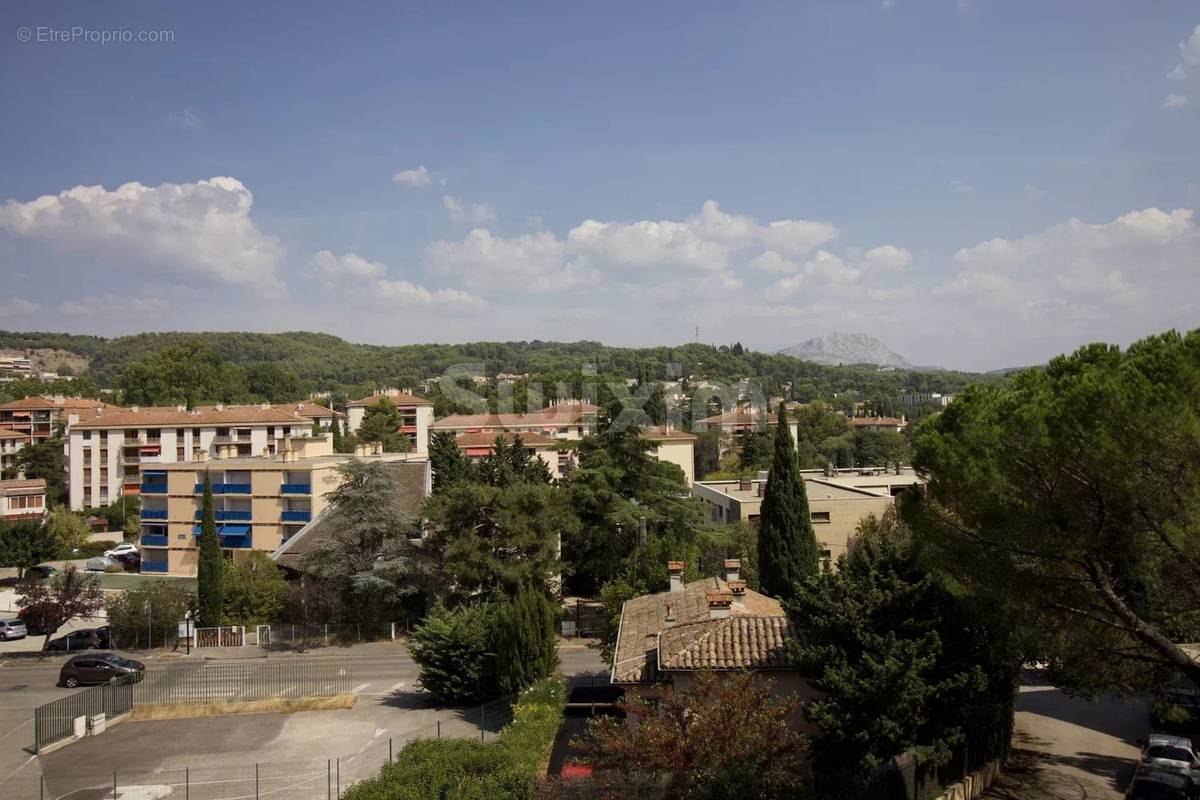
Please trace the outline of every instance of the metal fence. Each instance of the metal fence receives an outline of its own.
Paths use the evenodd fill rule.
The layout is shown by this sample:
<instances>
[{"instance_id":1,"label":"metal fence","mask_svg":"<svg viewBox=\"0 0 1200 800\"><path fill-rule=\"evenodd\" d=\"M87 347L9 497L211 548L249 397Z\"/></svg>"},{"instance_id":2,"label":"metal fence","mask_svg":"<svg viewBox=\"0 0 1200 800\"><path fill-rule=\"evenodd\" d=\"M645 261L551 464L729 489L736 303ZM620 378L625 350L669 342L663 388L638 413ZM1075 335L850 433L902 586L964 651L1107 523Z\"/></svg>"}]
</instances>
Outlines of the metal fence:
<instances>
[{"instance_id":1,"label":"metal fence","mask_svg":"<svg viewBox=\"0 0 1200 800\"><path fill-rule=\"evenodd\" d=\"M34 750L39 752L49 745L75 735L74 719L103 713L109 718L125 713L135 707L226 702L236 703L266 700L332 696L353 692L354 685L350 669L339 662L325 659L289 659L276 661L255 661L231 664L183 663L146 671L142 680L132 684L108 684L85 690L37 708L34 712L35 729Z\"/></svg>"},{"instance_id":2,"label":"metal fence","mask_svg":"<svg viewBox=\"0 0 1200 800\"><path fill-rule=\"evenodd\" d=\"M85 720L103 714L106 720L129 712L134 704L134 685L127 683L115 683L90 688L35 708L34 713L34 751L40 751L50 744L75 735L75 720L81 717Z\"/></svg>"}]
</instances>

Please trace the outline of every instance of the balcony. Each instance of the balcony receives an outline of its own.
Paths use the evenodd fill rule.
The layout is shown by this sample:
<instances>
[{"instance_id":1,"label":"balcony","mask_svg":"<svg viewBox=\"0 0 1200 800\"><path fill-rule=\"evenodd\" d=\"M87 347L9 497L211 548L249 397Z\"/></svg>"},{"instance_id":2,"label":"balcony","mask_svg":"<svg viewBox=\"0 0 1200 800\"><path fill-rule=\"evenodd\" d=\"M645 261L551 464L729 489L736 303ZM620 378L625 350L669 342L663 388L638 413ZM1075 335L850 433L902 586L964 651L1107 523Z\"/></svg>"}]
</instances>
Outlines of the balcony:
<instances>
[{"instance_id":1,"label":"balcony","mask_svg":"<svg viewBox=\"0 0 1200 800\"><path fill-rule=\"evenodd\" d=\"M252 512L239 510L221 510L219 509L214 511L214 516L216 521L250 521L252 518ZM203 520L203 509L195 511L195 520Z\"/></svg>"},{"instance_id":2,"label":"balcony","mask_svg":"<svg viewBox=\"0 0 1200 800\"><path fill-rule=\"evenodd\" d=\"M140 492L143 494L166 494L167 490L167 482L156 483L142 483L140 486Z\"/></svg>"},{"instance_id":3,"label":"balcony","mask_svg":"<svg viewBox=\"0 0 1200 800\"><path fill-rule=\"evenodd\" d=\"M167 510L157 510L143 509L140 516L144 520L167 520Z\"/></svg>"},{"instance_id":4,"label":"balcony","mask_svg":"<svg viewBox=\"0 0 1200 800\"><path fill-rule=\"evenodd\" d=\"M141 572L151 572L164 573L168 572L168 566L167 562L159 562L143 561L141 564Z\"/></svg>"},{"instance_id":5,"label":"balcony","mask_svg":"<svg viewBox=\"0 0 1200 800\"><path fill-rule=\"evenodd\" d=\"M285 510L281 512L281 520L284 522L307 522L311 520L311 510Z\"/></svg>"},{"instance_id":6,"label":"balcony","mask_svg":"<svg viewBox=\"0 0 1200 800\"><path fill-rule=\"evenodd\" d=\"M251 485L248 483L216 483L211 485L211 490L214 495L235 494L251 494ZM195 493L199 494L203 492L203 483L197 483L195 486Z\"/></svg>"},{"instance_id":7,"label":"balcony","mask_svg":"<svg viewBox=\"0 0 1200 800\"><path fill-rule=\"evenodd\" d=\"M165 534L143 534L141 537L141 545L151 547L164 547L168 546L168 536ZM149 562L143 562L143 569L145 569L145 564Z\"/></svg>"},{"instance_id":8,"label":"balcony","mask_svg":"<svg viewBox=\"0 0 1200 800\"><path fill-rule=\"evenodd\" d=\"M221 547L239 549L252 547L251 525L243 524L224 524L216 527ZM193 530L194 535L199 536L202 532L202 526L195 526Z\"/></svg>"},{"instance_id":9,"label":"balcony","mask_svg":"<svg viewBox=\"0 0 1200 800\"><path fill-rule=\"evenodd\" d=\"M281 485L281 494L311 494L311 483L286 483Z\"/></svg>"}]
</instances>

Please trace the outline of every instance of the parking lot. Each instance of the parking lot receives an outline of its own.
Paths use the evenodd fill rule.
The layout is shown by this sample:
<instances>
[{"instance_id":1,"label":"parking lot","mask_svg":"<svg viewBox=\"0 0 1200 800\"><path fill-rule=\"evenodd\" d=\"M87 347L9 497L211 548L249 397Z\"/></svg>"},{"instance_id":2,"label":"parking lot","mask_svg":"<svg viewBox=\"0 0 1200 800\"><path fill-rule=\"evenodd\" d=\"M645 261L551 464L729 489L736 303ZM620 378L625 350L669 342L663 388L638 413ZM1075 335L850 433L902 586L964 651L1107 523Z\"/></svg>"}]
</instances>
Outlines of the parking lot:
<instances>
[{"instance_id":1,"label":"parking lot","mask_svg":"<svg viewBox=\"0 0 1200 800\"><path fill-rule=\"evenodd\" d=\"M260 797L292 798L326 798L328 790L376 773L390 753L415 736L492 737L508 721L502 705L457 709L438 708L414 688L419 670L401 643L388 643L318 650L320 657L344 660L353 675L358 702L352 710L215 717L156 721L122 722L100 736L88 738L37 758L24 750L32 741L31 720L34 706L72 693L53 686L64 656L44 659L0 659L0 796L8 800L38 799L43 777L46 798L111 798L114 772L121 800L188 796L192 800L224 800L253 797L256 783ZM596 651L574 643L559 650L564 673L577 674L604 669ZM190 658L145 659L150 673L227 662ZM271 659L301 657L272 654Z\"/></svg>"}]
</instances>

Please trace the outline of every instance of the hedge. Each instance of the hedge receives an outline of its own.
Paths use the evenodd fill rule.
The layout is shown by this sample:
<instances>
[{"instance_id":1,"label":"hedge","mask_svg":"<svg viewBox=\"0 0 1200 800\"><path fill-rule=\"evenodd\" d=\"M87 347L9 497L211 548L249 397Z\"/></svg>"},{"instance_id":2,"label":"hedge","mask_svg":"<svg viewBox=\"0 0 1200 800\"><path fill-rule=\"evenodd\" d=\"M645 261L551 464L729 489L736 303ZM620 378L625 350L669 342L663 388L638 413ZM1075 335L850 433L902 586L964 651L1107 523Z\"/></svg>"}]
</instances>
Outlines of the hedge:
<instances>
[{"instance_id":1,"label":"hedge","mask_svg":"<svg viewBox=\"0 0 1200 800\"><path fill-rule=\"evenodd\" d=\"M513 710L513 721L501 731L497 741L488 744L462 739L418 739L407 744L397 755L392 764L385 766L377 777L355 785L342 795L345 800L531 800L534 796L534 783L547 761L562 718L566 689L559 679L546 679L536 683L521 693Z\"/></svg>"}]
</instances>

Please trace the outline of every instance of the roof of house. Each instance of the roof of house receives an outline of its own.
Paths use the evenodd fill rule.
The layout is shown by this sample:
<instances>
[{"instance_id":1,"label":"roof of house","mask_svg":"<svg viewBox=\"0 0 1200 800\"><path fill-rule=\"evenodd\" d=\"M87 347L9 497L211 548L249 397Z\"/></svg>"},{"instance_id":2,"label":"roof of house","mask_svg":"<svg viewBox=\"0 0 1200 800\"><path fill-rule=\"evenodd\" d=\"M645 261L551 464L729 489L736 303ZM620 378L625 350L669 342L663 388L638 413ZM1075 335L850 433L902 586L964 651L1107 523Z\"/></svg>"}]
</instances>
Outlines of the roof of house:
<instances>
[{"instance_id":1,"label":"roof of house","mask_svg":"<svg viewBox=\"0 0 1200 800\"><path fill-rule=\"evenodd\" d=\"M310 401L303 401L292 404L277 404L273 407L283 410L289 410L301 416L309 418L341 417L343 415L339 412Z\"/></svg>"},{"instance_id":2,"label":"roof of house","mask_svg":"<svg viewBox=\"0 0 1200 800\"><path fill-rule=\"evenodd\" d=\"M902 428L907 426L907 421L903 419L892 417L855 417L847 420L848 424L854 427L895 427Z\"/></svg>"},{"instance_id":3,"label":"roof of house","mask_svg":"<svg viewBox=\"0 0 1200 800\"><path fill-rule=\"evenodd\" d=\"M0 480L0 496L5 496L35 494L44 494L46 490L46 483L44 479L12 479L10 480Z\"/></svg>"},{"instance_id":4,"label":"roof of house","mask_svg":"<svg viewBox=\"0 0 1200 800\"><path fill-rule=\"evenodd\" d=\"M524 446L532 448L552 447L556 444L557 440L535 432L489 431L463 432L456 437L456 443L460 449L492 447L499 436L503 438L510 443L518 436Z\"/></svg>"},{"instance_id":5,"label":"roof of house","mask_svg":"<svg viewBox=\"0 0 1200 800\"><path fill-rule=\"evenodd\" d=\"M649 426L642 429L641 434L643 438L649 439L655 441L694 441L697 437L693 434L689 432L679 430L669 426Z\"/></svg>"},{"instance_id":6,"label":"roof of house","mask_svg":"<svg viewBox=\"0 0 1200 800\"><path fill-rule=\"evenodd\" d=\"M0 404L0 411L13 410L43 410L47 409L79 413L90 411L94 412L98 409L105 411L118 410L122 407L112 405L98 399L86 398L62 398L42 396L29 396Z\"/></svg>"},{"instance_id":7,"label":"roof of house","mask_svg":"<svg viewBox=\"0 0 1200 800\"><path fill-rule=\"evenodd\" d=\"M681 591L643 595L626 601L623 606L611 677L613 683L644 683L657 681L659 674L659 638L665 631L687 626L683 634L667 636L669 655L687 649L689 642L700 639L709 633L708 625L723 621L711 619L708 604L708 594L714 592L728 592L728 585L722 578L710 577L685 584ZM745 590L744 605L732 604L729 619L747 617L786 617L779 601L751 590ZM738 647L750 647L750 653L771 648L755 644L751 647L745 643L747 637L759 637L760 630L751 625L745 633L737 632ZM715 633L715 641L724 641L736 635ZM706 645L696 645L702 650Z\"/></svg>"},{"instance_id":8,"label":"roof of house","mask_svg":"<svg viewBox=\"0 0 1200 800\"><path fill-rule=\"evenodd\" d=\"M740 408L702 419L707 425L755 425L761 423L769 425L774 425L778 423L778 418L776 414L765 413L749 409Z\"/></svg>"},{"instance_id":9,"label":"roof of house","mask_svg":"<svg viewBox=\"0 0 1200 800\"><path fill-rule=\"evenodd\" d=\"M273 552L271 557L282 566L297 570L301 568L304 556L316 550L324 543L336 539L343 528L344 517L336 506L331 505ZM397 492L396 497L400 512L407 517L414 519L419 518L424 501L430 492L431 474L429 461L400 461L388 463L388 472L396 486Z\"/></svg>"},{"instance_id":10,"label":"roof of house","mask_svg":"<svg viewBox=\"0 0 1200 800\"><path fill-rule=\"evenodd\" d=\"M6 428L4 429L0 429L0 439L23 439L27 438L27 434L20 433Z\"/></svg>"},{"instance_id":11,"label":"roof of house","mask_svg":"<svg viewBox=\"0 0 1200 800\"><path fill-rule=\"evenodd\" d=\"M657 660L659 670L738 669L774 669L795 668L796 661L791 645L795 638L789 620L783 616L752 616L732 615L723 619L701 621L666 628L658 635Z\"/></svg>"},{"instance_id":12,"label":"roof of house","mask_svg":"<svg viewBox=\"0 0 1200 800\"><path fill-rule=\"evenodd\" d=\"M190 411L181 406L159 407L141 407L105 412L93 419L81 422L72 428L79 429L139 428L148 426L161 427L172 427L254 424L294 424L311 425L311 420L283 407L266 405L231 405L227 406L199 406Z\"/></svg>"},{"instance_id":13,"label":"roof of house","mask_svg":"<svg viewBox=\"0 0 1200 800\"><path fill-rule=\"evenodd\" d=\"M346 407L368 407L385 398L390 400L398 406L423 405L433 405L432 401L427 398L396 390L387 390L348 402Z\"/></svg>"},{"instance_id":14,"label":"roof of house","mask_svg":"<svg viewBox=\"0 0 1200 800\"><path fill-rule=\"evenodd\" d=\"M600 410L596 405L583 403L553 405L534 413L507 413L501 414L491 413L467 415L451 415L435 421L431 427L435 430L452 430L464 428L514 428L537 427L556 427L580 423L587 415L594 415Z\"/></svg>"}]
</instances>

